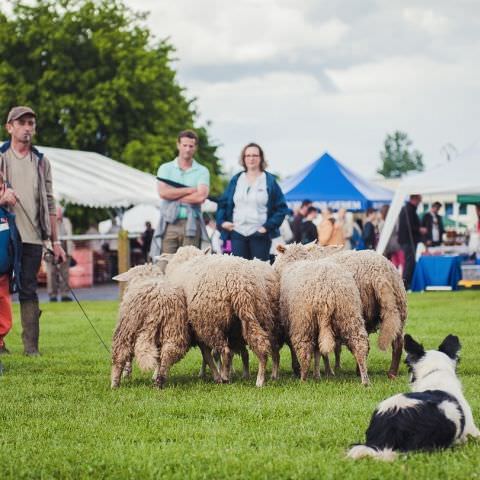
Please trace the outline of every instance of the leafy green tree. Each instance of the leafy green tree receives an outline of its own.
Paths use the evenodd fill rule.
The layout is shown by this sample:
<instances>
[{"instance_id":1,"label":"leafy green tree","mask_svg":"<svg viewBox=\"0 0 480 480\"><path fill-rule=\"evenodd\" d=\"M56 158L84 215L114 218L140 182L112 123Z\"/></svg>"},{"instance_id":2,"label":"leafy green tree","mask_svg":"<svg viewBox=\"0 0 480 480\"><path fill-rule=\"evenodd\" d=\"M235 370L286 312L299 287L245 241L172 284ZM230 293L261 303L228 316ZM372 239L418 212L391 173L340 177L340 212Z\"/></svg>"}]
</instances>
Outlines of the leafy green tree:
<instances>
[{"instance_id":1,"label":"leafy green tree","mask_svg":"<svg viewBox=\"0 0 480 480\"><path fill-rule=\"evenodd\" d=\"M33 6L18 0L10 0L11 13L0 12L0 115L5 115L13 105L27 104L36 110L39 116L37 143L56 147L95 151L145 171L155 174L160 164L176 157L176 136L181 129L194 128L200 137L197 159L211 171L213 195L220 193L223 187L220 161L216 154L217 146L210 141L206 127L198 126L194 100L187 98L185 90L178 84L172 62L173 47L168 40L156 40L144 25L146 15L134 12L124 5L121 0L38 0Z\"/></svg>"},{"instance_id":2,"label":"leafy green tree","mask_svg":"<svg viewBox=\"0 0 480 480\"><path fill-rule=\"evenodd\" d=\"M384 143L384 149L380 154L382 162L382 166L376 172L387 178L398 178L410 171L424 171L423 156L419 151L411 149L412 142L406 133L400 131L396 131L392 134L388 134Z\"/></svg>"}]
</instances>

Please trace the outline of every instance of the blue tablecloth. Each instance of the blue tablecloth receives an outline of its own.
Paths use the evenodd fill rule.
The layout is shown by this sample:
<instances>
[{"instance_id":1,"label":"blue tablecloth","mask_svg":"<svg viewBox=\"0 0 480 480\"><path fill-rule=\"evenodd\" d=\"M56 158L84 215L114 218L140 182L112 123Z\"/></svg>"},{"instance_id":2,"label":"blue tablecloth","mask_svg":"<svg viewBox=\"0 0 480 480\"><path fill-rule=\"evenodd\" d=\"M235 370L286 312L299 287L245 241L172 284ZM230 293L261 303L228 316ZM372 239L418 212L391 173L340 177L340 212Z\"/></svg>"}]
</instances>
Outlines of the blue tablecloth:
<instances>
[{"instance_id":1,"label":"blue tablecloth","mask_svg":"<svg viewBox=\"0 0 480 480\"><path fill-rule=\"evenodd\" d=\"M458 282L461 278L461 257L457 255L452 256L421 256L416 265L411 286L412 291L423 291L428 286L450 286L456 291Z\"/></svg>"}]
</instances>

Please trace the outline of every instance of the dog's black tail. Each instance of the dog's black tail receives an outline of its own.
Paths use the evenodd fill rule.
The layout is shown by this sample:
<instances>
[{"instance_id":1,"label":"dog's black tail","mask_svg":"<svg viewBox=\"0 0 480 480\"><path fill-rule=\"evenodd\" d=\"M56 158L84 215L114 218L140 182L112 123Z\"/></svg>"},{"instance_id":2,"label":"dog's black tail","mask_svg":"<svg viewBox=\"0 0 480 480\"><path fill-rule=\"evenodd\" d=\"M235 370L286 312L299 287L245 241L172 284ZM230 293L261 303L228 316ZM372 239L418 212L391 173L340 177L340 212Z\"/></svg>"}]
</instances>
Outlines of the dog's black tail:
<instances>
[{"instance_id":1,"label":"dog's black tail","mask_svg":"<svg viewBox=\"0 0 480 480\"><path fill-rule=\"evenodd\" d=\"M373 458L377 460L386 461L394 461L397 456L396 452L390 448L379 449L377 448L368 446L368 445L359 444L354 446L347 452L347 457L355 460L367 457Z\"/></svg>"}]
</instances>

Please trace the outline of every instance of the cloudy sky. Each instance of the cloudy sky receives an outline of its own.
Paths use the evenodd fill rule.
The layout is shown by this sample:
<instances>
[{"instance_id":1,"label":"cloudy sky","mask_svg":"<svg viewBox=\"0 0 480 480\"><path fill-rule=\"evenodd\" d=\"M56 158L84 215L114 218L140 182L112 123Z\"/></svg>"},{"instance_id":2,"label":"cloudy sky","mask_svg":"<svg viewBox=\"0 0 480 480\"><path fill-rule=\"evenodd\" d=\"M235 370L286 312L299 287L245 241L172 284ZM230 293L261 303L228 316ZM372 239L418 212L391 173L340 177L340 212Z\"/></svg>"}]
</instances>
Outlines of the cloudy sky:
<instances>
[{"instance_id":1,"label":"cloudy sky","mask_svg":"<svg viewBox=\"0 0 480 480\"><path fill-rule=\"evenodd\" d=\"M209 130L214 141L222 145L220 151L226 170L236 169L239 151L246 142L255 141L264 146L272 171L287 176L319 157L325 150L366 177L372 177L380 164L379 152L387 133L399 129L407 132L417 148L423 153L427 167L446 160L441 148L450 143L461 151L480 138L480 4L479 0L436 1L382 0L235 0L127 0L127 4L137 10L151 12L147 24L158 38L168 37L177 50L178 79L191 97L196 97L201 120L212 122Z\"/></svg>"}]
</instances>

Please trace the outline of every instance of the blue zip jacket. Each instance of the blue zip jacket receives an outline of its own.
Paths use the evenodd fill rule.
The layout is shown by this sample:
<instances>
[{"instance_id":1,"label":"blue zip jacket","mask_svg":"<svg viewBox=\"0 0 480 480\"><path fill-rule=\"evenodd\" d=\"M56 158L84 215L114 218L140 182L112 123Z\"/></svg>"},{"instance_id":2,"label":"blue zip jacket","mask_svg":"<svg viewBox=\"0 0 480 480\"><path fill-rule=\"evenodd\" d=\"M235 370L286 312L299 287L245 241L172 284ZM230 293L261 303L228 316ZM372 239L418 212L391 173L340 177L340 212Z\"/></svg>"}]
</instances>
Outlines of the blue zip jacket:
<instances>
[{"instance_id":1,"label":"blue zip jacket","mask_svg":"<svg viewBox=\"0 0 480 480\"><path fill-rule=\"evenodd\" d=\"M267 204L267 219L263 226L267 231L270 238L275 238L280 236L279 228L288 212L288 208L286 204L284 196L274 176L265 170L266 178L268 199ZM226 240L230 238L231 232L225 230L220 227L224 221L232 222L233 218L234 201L233 199L239 176L245 172L240 172L232 177L225 191L218 201L218 205L216 217L217 228L220 230L222 240Z\"/></svg>"},{"instance_id":2,"label":"blue zip jacket","mask_svg":"<svg viewBox=\"0 0 480 480\"><path fill-rule=\"evenodd\" d=\"M15 215L9 212L4 208L0 206L0 274L8 273L10 278L10 291L13 293L17 292L20 286L21 256L22 244L15 222ZM4 228L3 225L8 225L8 228Z\"/></svg>"}]
</instances>

